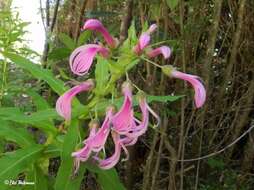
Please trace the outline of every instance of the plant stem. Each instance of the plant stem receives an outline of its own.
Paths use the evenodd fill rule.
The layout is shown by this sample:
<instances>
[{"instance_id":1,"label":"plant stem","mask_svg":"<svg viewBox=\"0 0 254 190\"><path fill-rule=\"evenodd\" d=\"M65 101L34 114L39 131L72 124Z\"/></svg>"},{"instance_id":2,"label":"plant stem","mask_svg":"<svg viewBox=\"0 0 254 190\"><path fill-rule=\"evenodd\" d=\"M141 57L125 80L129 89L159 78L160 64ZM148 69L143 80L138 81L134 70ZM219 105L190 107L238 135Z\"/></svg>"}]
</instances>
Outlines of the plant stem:
<instances>
[{"instance_id":1,"label":"plant stem","mask_svg":"<svg viewBox=\"0 0 254 190\"><path fill-rule=\"evenodd\" d=\"M2 82L1 89L0 102L0 106L2 105L2 101L4 94L5 89L7 81L7 74L9 74L5 71L7 71L7 62L5 58L4 58L3 62L2 73Z\"/></svg>"}]
</instances>

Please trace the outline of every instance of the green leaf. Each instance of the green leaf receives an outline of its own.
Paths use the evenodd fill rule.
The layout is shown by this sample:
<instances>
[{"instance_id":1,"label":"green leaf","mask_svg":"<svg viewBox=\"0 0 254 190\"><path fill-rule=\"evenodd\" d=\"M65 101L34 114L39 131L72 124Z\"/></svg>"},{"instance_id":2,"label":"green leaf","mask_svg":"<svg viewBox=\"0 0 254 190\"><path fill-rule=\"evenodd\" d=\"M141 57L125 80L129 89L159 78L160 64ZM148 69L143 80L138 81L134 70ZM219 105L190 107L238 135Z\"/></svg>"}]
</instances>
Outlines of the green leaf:
<instances>
[{"instance_id":1,"label":"green leaf","mask_svg":"<svg viewBox=\"0 0 254 190\"><path fill-rule=\"evenodd\" d=\"M98 174L98 176L97 180L100 185L102 189L103 190L125 190L125 188L122 183L121 183L118 175L115 169L112 169L108 170L101 170Z\"/></svg>"},{"instance_id":2,"label":"green leaf","mask_svg":"<svg viewBox=\"0 0 254 190\"><path fill-rule=\"evenodd\" d=\"M61 47L62 48L58 48L54 49L49 53L48 58L51 60L56 60L54 61L60 60L64 60L62 59L68 58L71 53L71 50L70 49Z\"/></svg>"},{"instance_id":3,"label":"green leaf","mask_svg":"<svg viewBox=\"0 0 254 190\"><path fill-rule=\"evenodd\" d=\"M166 2L168 6L171 10L172 11L175 9L179 2L179 0L166 0Z\"/></svg>"},{"instance_id":4,"label":"green leaf","mask_svg":"<svg viewBox=\"0 0 254 190\"><path fill-rule=\"evenodd\" d=\"M1 157L0 162L0 189L4 189L8 187L3 183L1 183L5 180L15 179L18 174L22 172L32 164L39 158L41 157L41 153L43 149L43 146L39 145L33 145L33 146L11 152L5 153L3 157Z\"/></svg>"},{"instance_id":5,"label":"green leaf","mask_svg":"<svg viewBox=\"0 0 254 190\"><path fill-rule=\"evenodd\" d=\"M28 173L26 181L35 183L33 184L35 185L27 185L25 186L25 190L47 190L48 188L48 183L47 178L44 174L42 169L36 164L34 164L30 171Z\"/></svg>"},{"instance_id":6,"label":"green leaf","mask_svg":"<svg viewBox=\"0 0 254 190\"><path fill-rule=\"evenodd\" d=\"M55 185L55 190L70 190L74 189L71 185L76 182L72 179L73 163L73 158L71 155L71 154L75 149L76 144L77 144L79 133L78 124L78 120L74 120L74 118L71 122L71 123L68 128L67 134L65 136L62 150L61 159L61 164L57 174ZM80 188L75 188L78 189Z\"/></svg>"},{"instance_id":7,"label":"green leaf","mask_svg":"<svg viewBox=\"0 0 254 190\"><path fill-rule=\"evenodd\" d=\"M147 98L148 103L153 102L162 102L166 103L167 102L172 102L177 100L183 97L184 96L178 95L180 96L158 96L148 95Z\"/></svg>"},{"instance_id":8,"label":"green leaf","mask_svg":"<svg viewBox=\"0 0 254 190\"><path fill-rule=\"evenodd\" d=\"M59 118L58 114L56 113L55 109L52 109L42 110L29 115L27 115L23 113L18 109L14 108L0 108L0 116L1 116L3 120L11 121L24 124L30 124L45 131L46 132L50 132L55 133L58 131L57 130L52 123L51 121L50 123L50 119L55 119Z\"/></svg>"},{"instance_id":9,"label":"green leaf","mask_svg":"<svg viewBox=\"0 0 254 190\"><path fill-rule=\"evenodd\" d=\"M155 102L163 102L163 103L176 101L177 100L184 96L159 96L147 95L147 101L148 103ZM97 106L97 109L100 111L104 111L108 105L112 104L111 100L104 100L106 101L99 102ZM123 102L123 97L115 99L113 103L115 104L119 109ZM133 106L137 106L138 104L138 100L136 94L134 97Z\"/></svg>"},{"instance_id":10,"label":"green leaf","mask_svg":"<svg viewBox=\"0 0 254 190\"><path fill-rule=\"evenodd\" d=\"M29 89L25 92L30 96L31 96L35 105L37 109L38 110L42 110L49 109L50 107L47 101L40 95L35 91L31 89Z\"/></svg>"},{"instance_id":11,"label":"green leaf","mask_svg":"<svg viewBox=\"0 0 254 190\"><path fill-rule=\"evenodd\" d=\"M83 31L80 35L77 42L77 46L79 46L83 45L87 42L90 37L92 33L91 31L87 30L85 31Z\"/></svg>"},{"instance_id":12,"label":"green leaf","mask_svg":"<svg viewBox=\"0 0 254 190\"><path fill-rule=\"evenodd\" d=\"M68 89L64 87L64 82L60 80L55 78L53 74L49 70L45 69L43 69L40 65L36 64L29 60L19 55L11 53L4 53L4 56L8 58L13 62L22 68L30 72L35 78L40 79L46 81L53 90L60 95L64 93L64 92Z\"/></svg>"},{"instance_id":13,"label":"green leaf","mask_svg":"<svg viewBox=\"0 0 254 190\"><path fill-rule=\"evenodd\" d=\"M121 51L124 53L128 53L126 54L132 53L132 49L131 48L135 46L138 40L137 38L135 26L135 22L133 20L132 23L129 29L128 30L128 37L124 42L122 48L121 46Z\"/></svg>"},{"instance_id":14,"label":"green leaf","mask_svg":"<svg viewBox=\"0 0 254 190\"><path fill-rule=\"evenodd\" d=\"M95 165L85 163L86 168L90 171L97 174L97 179L103 190L125 190L125 188L121 182L116 170L115 169L103 170L98 167Z\"/></svg>"},{"instance_id":15,"label":"green leaf","mask_svg":"<svg viewBox=\"0 0 254 190\"><path fill-rule=\"evenodd\" d=\"M99 95L104 94L105 88L105 87L107 84L110 76L109 73L109 64L107 60L102 58L103 57L98 56L97 58L97 62L95 72L96 86L95 93Z\"/></svg>"},{"instance_id":16,"label":"green leaf","mask_svg":"<svg viewBox=\"0 0 254 190\"><path fill-rule=\"evenodd\" d=\"M26 147L32 145L30 144L35 144L35 143L31 135L32 134L29 134L27 130L23 128L12 127L10 123L7 122L0 119L1 126L0 129L0 137L9 141L12 141L16 143L22 147Z\"/></svg>"},{"instance_id":17,"label":"green leaf","mask_svg":"<svg viewBox=\"0 0 254 190\"><path fill-rule=\"evenodd\" d=\"M75 44L74 40L69 37L71 36L68 36L68 35L64 33L60 33L58 36L60 41L68 48L71 50L74 50L75 48Z\"/></svg>"}]
</instances>

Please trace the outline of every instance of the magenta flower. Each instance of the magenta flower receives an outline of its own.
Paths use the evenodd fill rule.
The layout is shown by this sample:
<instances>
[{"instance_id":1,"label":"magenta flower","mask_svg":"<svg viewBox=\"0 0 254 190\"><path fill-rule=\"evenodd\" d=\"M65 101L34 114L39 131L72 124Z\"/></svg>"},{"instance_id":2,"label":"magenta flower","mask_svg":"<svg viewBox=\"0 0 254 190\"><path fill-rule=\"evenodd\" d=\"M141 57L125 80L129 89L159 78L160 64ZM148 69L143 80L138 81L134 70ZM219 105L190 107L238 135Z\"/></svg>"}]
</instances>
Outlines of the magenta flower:
<instances>
[{"instance_id":1,"label":"magenta flower","mask_svg":"<svg viewBox=\"0 0 254 190\"><path fill-rule=\"evenodd\" d=\"M139 98L139 106L141 110L142 116L142 120L140 121L136 119L135 120L133 123L131 131L127 134L125 135L132 139L136 137L138 137L142 135L147 131L149 122L149 113L150 113L156 118L157 122L157 127L160 123L160 119L158 115L153 111L147 103L145 96L142 93ZM127 140L126 138L124 145L125 143L130 144L126 142ZM136 124L137 123L139 124Z\"/></svg>"},{"instance_id":2,"label":"magenta flower","mask_svg":"<svg viewBox=\"0 0 254 190\"><path fill-rule=\"evenodd\" d=\"M194 98L196 107L198 108L202 107L206 99L206 92L205 88L200 79L200 78L194 75L187 74L182 72L178 71L171 66L170 65L166 65L162 67L162 71L167 75L172 77L184 80L188 82L193 86L195 93Z\"/></svg>"},{"instance_id":3,"label":"magenta flower","mask_svg":"<svg viewBox=\"0 0 254 190\"><path fill-rule=\"evenodd\" d=\"M110 121L113 114L114 109L113 107L109 107L107 110L106 114L105 119L102 125L99 129L96 126L91 128L90 134L88 138L83 142L85 145L82 149L73 153L72 154L73 157L82 161L86 161L89 157L92 152L97 152L97 153L103 149L110 131Z\"/></svg>"},{"instance_id":4,"label":"magenta flower","mask_svg":"<svg viewBox=\"0 0 254 190\"><path fill-rule=\"evenodd\" d=\"M71 102L74 96L75 96L79 93L83 91L87 91L91 90L94 86L94 82L92 80L88 80L72 88L59 97L56 103L56 110L58 114L64 118L66 119L64 120L70 120L71 118Z\"/></svg>"},{"instance_id":5,"label":"magenta flower","mask_svg":"<svg viewBox=\"0 0 254 190\"><path fill-rule=\"evenodd\" d=\"M113 126L112 126L115 131L120 134L126 134L131 128L133 124L134 116L134 115L132 107L132 88L130 83L129 82L125 82L122 86L122 91L124 95L124 101L122 106L118 112L112 117L111 121Z\"/></svg>"},{"instance_id":6,"label":"magenta flower","mask_svg":"<svg viewBox=\"0 0 254 190\"><path fill-rule=\"evenodd\" d=\"M111 132L115 147L114 154L111 156L105 159L101 159L97 157L94 157L94 159L98 161L99 165L100 168L105 169L109 169L115 166L118 162L120 158L122 147L125 152L127 156L126 160L127 160L129 156L128 152L126 148L123 144L119 134L113 131Z\"/></svg>"},{"instance_id":7,"label":"magenta flower","mask_svg":"<svg viewBox=\"0 0 254 190\"><path fill-rule=\"evenodd\" d=\"M78 151L72 153L72 156L75 157L76 161L85 161L90 157L92 150L90 146L89 147L89 143L86 143L84 147ZM99 126L95 123L90 123L90 132L88 137L87 140L88 141L94 138L95 135L97 131L98 127Z\"/></svg>"},{"instance_id":8,"label":"magenta flower","mask_svg":"<svg viewBox=\"0 0 254 190\"><path fill-rule=\"evenodd\" d=\"M85 144L89 144L89 145L94 152L98 152L103 149L110 131L110 125L111 119L113 115L114 111L114 107L109 107L107 110L106 114L105 119L102 125L97 132L93 137L92 139L88 139L84 141Z\"/></svg>"},{"instance_id":9,"label":"magenta flower","mask_svg":"<svg viewBox=\"0 0 254 190\"><path fill-rule=\"evenodd\" d=\"M153 34L151 33L155 32L156 28L157 30L157 25L156 24L152 24L149 28L147 32L150 34Z\"/></svg>"},{"instance_id":10,"label":"magenta flower","mask_svg":"<svg viewBox=\"0 0 254 190\"><path fill-rule=\"evenodd\" d=\"M150 38L151 33L153 33L157 27L157 26L158 25L155 24L151 25L147 31L141 34L140 39L139 37L138 43L134 47L133 51L138 55L140 55L142 53L143 49L147 47L149 45L150 41L151 36Z\"/></svg>"},{"instance_id":11,"label":"magenta flower","mask_svg":"<svg viewBox=\"0 0 254 190\"><path fill-rule=\"evenodd\" d=\"M143 49L149 45L150 41L150 35L146 33L142 33L144 34L141 34L140 39L139 37L138 43L135 47L134 45L134 49L133 49L136 54L139 55L141 54Z\"/></svg>"},{"instance_id":12,"label":"magenta flower","mask_svg":"<svg viewBox=\"0 0 254 190\"><path fill-rule=\"evenodd\" d=\"M168 59L170 57L171 53L171 49L169 47L165 46L161 46L161 47L151 50L147 53L148 57L152 58L158 56L160 54L162 54L164 58L164 59Z\"/></svg>"},{"instance_id":13,"label":"magenta flower","mask_svg":"<svg viewBox=\"0 0 254 190\"><path fill-rule=\"evenodd\" d=\"M72 53L69 60L70 67L73 73L81 76L86 74L90 68L93 62L93 60L97 53L98 53L105 58L107 58L109 54L109 50L99 45L95 44L89 44L76 48Z\"/></svg>"},{"instance_id":14,"label":"magenta flower","mask_svg":"<svg viewBox=\"0 0 254 190\"><path fill-rule=\"evenodd\" d=\"M99 20L95 19L90 19L86 21L83 27L83 30L94 30L101 33L103 36L105 40L110 47L115 48L117 44L116 45L116 40L111 36L107 30Z\"/></svg>"}]
</instances>

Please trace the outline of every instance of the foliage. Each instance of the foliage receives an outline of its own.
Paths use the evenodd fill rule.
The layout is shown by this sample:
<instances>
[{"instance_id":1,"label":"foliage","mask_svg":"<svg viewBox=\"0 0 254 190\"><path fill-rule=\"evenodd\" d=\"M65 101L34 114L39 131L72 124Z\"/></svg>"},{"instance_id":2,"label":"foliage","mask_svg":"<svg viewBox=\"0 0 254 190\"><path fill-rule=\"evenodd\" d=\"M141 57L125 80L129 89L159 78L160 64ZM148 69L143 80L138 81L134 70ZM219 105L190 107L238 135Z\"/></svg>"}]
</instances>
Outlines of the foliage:
<instances>
[{"instance_id":1,"label":"foliage","mask_svg":"<svg viewBox=\"0 0 254 190\"><path fill-rule=\"evenodd\" d=\"M253 189L253 134L246 135L238 141L234 141L240 134L253 125L253 97L254 93L253 72L253 1L225 1L171 0L127 1L113 0L88 1L86 9L82 12L82 1L62 1L57 20L57 26L51 34L50 50L47 63L43 65L33 59L39 56L27 47L23 36L29 23L21 21L17 12L10 10L10 5L5 6L0 12L0 104L0 190L12 188L1 181L18 179L35 182L34 186L13 186L13 189L34 189L38 190L57 189L98 189L94 181L104 190L137 189L158 189L170 189L229 190L233 189L248 190ZM73 159L70 154L81 144L82 139L86 136L88 119L97 112L99 118L112 101L119 108L123 100L117 93L116 81L123 78L126 70L134 82L147 92L149 103L156 103L156 111L162 113L166 128L148 129L152 132L146 135L132 151L131 161L127 163L122 162L116 169L105 171L90 163L82 164L78 173L74 173ZM115 36L119 37L120 19L129 13L124 8L129 2L133 2L130 19L135 20L129 30L128 39L123 42L119 62L110 62L98 56L96 65L91 69L91 76L95 78L97 84L93 94L97 98L90 102L91 97L80 96L73 101L73 119L70 124L64 122L55 111L55 99L69 89L67 83L73 77L68 70L68 56L77 47L97 40L90 31L77 32L83 19L94 17L101 19ZM152 46L157 46L161 42L172 47L173 53L171 59L164 62L156 61L160 64L170 64L190 73L200 73L208 87L209 95L205 108L199 112L195 110L188 96L175 96L175 94L193 93L180 83L167 79L154 67L134 58L130 50L137 41L137 36L147 28L148 23L157 23L159 28ZM178 161L198 157L220 150L231 142L235 142L230 148L208 159L197 160L192 162ZM53 7L49 10L51 22L54 12ZM84 81L87 77L76 77L76 81ZM115 93L117 98L111 99L111 93ZM172 96L158 96L158 94L172 94ZM111 74L115 75L117 79L111 79ZM56 1L49 1L52 7ZM134 105L138 105L135 97ZM119 63L124 67L118 67Z\"/></svg>"}]
</instances>

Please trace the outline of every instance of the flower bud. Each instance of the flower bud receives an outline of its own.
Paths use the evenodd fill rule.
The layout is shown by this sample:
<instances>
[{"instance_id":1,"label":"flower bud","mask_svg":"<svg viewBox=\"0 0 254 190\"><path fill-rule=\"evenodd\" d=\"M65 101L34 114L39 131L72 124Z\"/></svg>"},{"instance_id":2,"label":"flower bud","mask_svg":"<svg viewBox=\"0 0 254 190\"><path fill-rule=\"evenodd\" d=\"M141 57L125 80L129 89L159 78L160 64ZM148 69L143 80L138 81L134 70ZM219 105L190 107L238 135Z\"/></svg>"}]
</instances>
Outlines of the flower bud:
<instances>
[{"instance_id":1,"label":"flower bud","mask_svg":"<svg viewBox=\"0 0 254 190\"><path fill-rule=\"evenodd\" d=\"M172 75L170 74L174 71L172 70L175 70L173 66L169 65L165 65L161 67L163 73L168 76L171 77Z\"/></svg>"}]
</instances>

